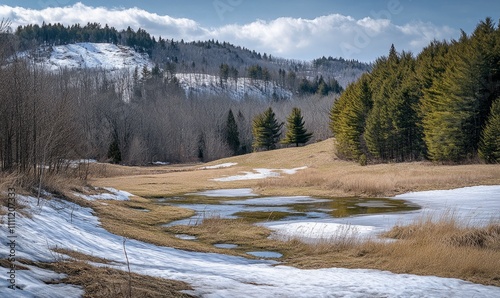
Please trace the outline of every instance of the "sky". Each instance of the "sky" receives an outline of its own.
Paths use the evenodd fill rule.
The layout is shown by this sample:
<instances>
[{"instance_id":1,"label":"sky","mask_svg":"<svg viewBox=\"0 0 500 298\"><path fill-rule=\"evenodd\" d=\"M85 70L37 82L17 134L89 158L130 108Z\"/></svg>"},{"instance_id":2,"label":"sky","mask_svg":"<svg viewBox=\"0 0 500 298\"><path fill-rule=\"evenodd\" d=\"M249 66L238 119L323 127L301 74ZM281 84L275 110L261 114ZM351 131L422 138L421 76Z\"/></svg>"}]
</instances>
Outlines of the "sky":
<instances>
[{"instance_id":1,"label":"sky","mask_svg":"<svg viewBox=\"0 0 500 298\"><path fill-rule=\"evenodd\" d=\"M405 50L417 54L432 40L457 39L461 29L470 34L481 20L491 16L497 24L500 17L500 1L490 0L466 1L418 0L311 0L307 1L287 0L233 0L151 1L111 0L104 1L88 0L73 1L69 0L0 0L0 18L11 20L13 28L31 23L61 23L65 25L93 22L110 25L120 30L129 26L135 30L143 28L153 35L169 39L192 41L213 39L239 45L259 52L290 59L309 60L325 56L340 57L368 62L387 54L392 43L399 52Z\"/></svg>"}]
</instances>

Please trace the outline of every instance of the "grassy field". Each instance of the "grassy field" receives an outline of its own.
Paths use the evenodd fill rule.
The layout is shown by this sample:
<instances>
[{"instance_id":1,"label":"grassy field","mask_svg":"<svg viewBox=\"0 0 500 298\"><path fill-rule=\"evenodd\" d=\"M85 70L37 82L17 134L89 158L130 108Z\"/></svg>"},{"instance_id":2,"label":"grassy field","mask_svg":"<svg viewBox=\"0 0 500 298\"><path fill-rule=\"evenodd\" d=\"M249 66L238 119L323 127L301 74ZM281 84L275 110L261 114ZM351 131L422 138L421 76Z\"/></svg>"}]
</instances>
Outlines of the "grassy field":
<instances>
[{"instance_id":1,"label":"grassy field","mask_svg":"<svg viewBox=\"0 0 500 298\"><path fill-rule=\"evenodd\" d=\"M138 168L96 164L92 170L95 174L90 183L97 186L109 186L128 191L143 197L161 197L211 189L250 187L260 194L267 195L289 195L344 196L391 196L405 192L438 189L447 189L477 185L493 185L500 184L500 166L480 164L462 165L436 165L429 162L396 163L361 166L356 163L340 160L335 156L333 140L331 139L302 147L255 153L223 159L206 164ZM226 182L218 182L211 179L235 175L244 172L250 172L257 168L280 169L299 168L307 165L307 169L298 171L296 175L282 175L282 177L262 180L253 180ZM202 169L202 167L224 163L238 163L235 167L217 169Z\"/></svg>"},{"instance_id":2,"label":"grassy field","mask_svg":"<svg viewBox=\"0 0 500 298\"><path fill-rule=\"evenodd\" d=\"M394 241L362 241L347 231L343 234L333 235L330 240L310 245L294 239L278 240L269 238L271 231L245 218L225 219L209 216L196 226L163 227L165 223L192 216L193 211L172 206L156 204L154 199L212 189L249 188L261 195L303 195L327 197L361 196L370 197L386 197L411 191L446 189L477 185L500 185L500 166L479 164L463 165L438 165L426 162L369 165L364 167L352 162L339 160L335 155L333 139L302 147L255 153L223 159L206 164L194 164L148 167L131 167L103 164L91 164L89 185L97 187L111 187L130 192L135 195L130 201L108 201L104 204L84 200L74 195L74 191L96 192L81 182L72 183L64 182L65 189L58 191L77 203L94 209L104 228L115 234L159 245L191 251L222 253L248 257L246 251L267 250L283 253L282 264L308 269L334 267L379 269L395 272L458 278L484 284L500 286L500 223L487 223L481 228L472 228L458 222L453 216L431 220L424 218L408 226L396 226L383 237ZM125 293L129 277L126 273L91 267L84 256L76 256L73 262L52 264L52 270L69 274L68 282L84 285L87 293ZM242 174L259 168L276 169L289 169L307 166L293 175L283 174L279 177L257 180L219 182L212 179ZM173 296L187 286L166 280L146 279L133 275L134 292L148 298L147 285L158 283L158 291L169 288ZM110 278L110 282L116 288L91 288L93 275ZM225 249L213 247L218 243L230 243L239 245L234 249ZM196 236L198 241L189 241L176 238L177 233ZM224 163L237 163L229 168L207 169L203 168ZM260 214L262 221L268 220L270 214ZM61 185L61 181L54 177L53 185Z\"/></svg>"}]
</instances>

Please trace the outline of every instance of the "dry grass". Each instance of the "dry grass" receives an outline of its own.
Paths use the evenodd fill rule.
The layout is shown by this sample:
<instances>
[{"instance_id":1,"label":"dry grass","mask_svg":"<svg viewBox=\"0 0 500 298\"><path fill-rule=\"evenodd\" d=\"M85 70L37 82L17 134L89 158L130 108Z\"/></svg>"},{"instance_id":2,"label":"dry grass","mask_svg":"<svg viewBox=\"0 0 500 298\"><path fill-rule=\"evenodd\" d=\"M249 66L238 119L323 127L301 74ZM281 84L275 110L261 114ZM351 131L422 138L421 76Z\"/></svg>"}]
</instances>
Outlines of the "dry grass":
<instances>
[{"instance_id":1,"label":"dry grass","mask_svg":"<svg viewBox=\"0 0 500 298\"><path fill-rule=\"evenodd\" d=\"M439 189L448 189L483 184L500 184L500 168L496 165L470 165L450 166L436 165L426 162L414 162L416 163L384 164L363 167L353 164L332 165L307 169L296 174L279 178L263 180L258 183L259 188L267 192L279 192L291 187L294 193L335 196L353 195L358 196L391 196L411 191L415 191Z\"/></svg>"},{"instance_id":2,"label":"dry grass","mask_svg":"<svg viewBox=\"0 0 500 298\"><path fill-rule=\"evenodd\" d=\"M59 282L82 286L84 290L84 297L147 297L194 297L180 291L187 290L191 290L189 285L182 282L136 274L132 273L130 276L127 272L105 267L97 267L93 266L83 261L76 260L52 263L36 263L33 265L69 275ZM129 290L129 277L131 285L131 293Z\"/></svg>"},{"instance_id":3,"label":"dry grass","mask_svg":"<svg viewBox=\"0 0 500 298\"><path fill-rule=\"evenodd\" d=\"M205 218L200 225L192 226L176 226L167 228L173 233L193 235L197 237L197 242L205 244L213 247L214 244L223 243L237 244L239 246L236 249L226 250L217 249L221 252L228 254L250 257L246 252L252 250L279 250L282 243L269 239L271 232L269 229L259 226L254 225L247 221L240 219L224 219L216 217Z\"/></svg>"},{"instance_id":4,"label":"dry grass","mask_svg":"<svg viewBox=\"0 0 500 298\"><path fill-rule=\"evenodd\" d=\"M322 242L315 245L305 244L299 241L290 242L290 250L286 255L288 264L304 268L325 268L334 266L350 268L367 268L393 271L391 272L457 278L487 285L500 286L500 224L492 223L484 227L469 227L462 224L452 216L446 216L438 219L429 218L423 218L407 226L397 226L385 234L386 237L398 240L386 242L369 240L360 242L355 237L350 240L340 237L340 241Z\"/></svg>"},{"instance_id":5,"label":"dry grass","mask_svg":"<svg viewBox=\"0 0 500 298\"><path fill-rule=\"evenodd\" d=\"M252 250L268 250L283 253L283 264L309 269L337 267L352 268L365 268L391 271L397 273L403 273L457 278L487 285L500 286L500 223L491 223L483 227L474 227L465 225L451 214L437 218L424 217L407 226L396 226L384 235L389 241L359 238L355 231L347 227L329 239L310 244L293 238L284 241L269 239L270 231L260 226L255 226L242 219L207 218L199 226L180 226L168 228L172 232L189 234L197 237L199 242L211 245L218 243L238 244L237 248L224 251L229 254L247 256L245 252Z\"/></svg>"},{"instance_id":6,"label":"dry grass","mask_svg":"<svg viewBox=\"0 0 500 298\"><path fill-rule=\"evenodd\" d=\"M500 184L500 167L496 165L436 165L429 162L421 162L371 165L363 167L356 163L339 160L334 154L334 142L330 139L303 147L261 152L228 158L212 162L205 165L214 165L231 162L238 165L229 168L201 170L202 165L186 165L142 168L132 167L110 166L114 174L106 176L93 176L91 183L98 186L109 186L125 190L144 197L161 197L211 189L251 187L263 195L288 195L347 196L357 195L364 196L390 196L410 191L445 189L477 185ZM303 167L309 167L292 175L283 175L279 178L225 182L218 182L211 179L234 175L257 168L277 169Z\"/></svg>"}]
</instances>

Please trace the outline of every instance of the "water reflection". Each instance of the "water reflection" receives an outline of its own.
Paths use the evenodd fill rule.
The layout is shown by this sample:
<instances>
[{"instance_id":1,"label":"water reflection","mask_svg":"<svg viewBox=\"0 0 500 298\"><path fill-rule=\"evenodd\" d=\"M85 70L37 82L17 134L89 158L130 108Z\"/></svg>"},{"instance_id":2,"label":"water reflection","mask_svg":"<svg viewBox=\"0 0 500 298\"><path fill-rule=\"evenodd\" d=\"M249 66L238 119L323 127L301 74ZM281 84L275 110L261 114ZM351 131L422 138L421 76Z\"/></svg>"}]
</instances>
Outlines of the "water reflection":
<instances>
[{"instance_id":1,"label":"water reflection","mask_svg":"<svg viewBox=\"0 0 500 298\"><path fill-rule=\"evenodd\" d=\"M246 196L238 200L233 196L229 201L226 196L222 197L211 197L209 203L203 196L191 196L159 199L158 204L168 204L194 210L196 214L192 217L167 224L166 226L183 225L198 225L207 217L234 218L241 218L252 222L283 221L310 219L342 218L370 214L378 214L413 211L420 208L415 205L403 200L380 198L361 198L357 197L345 198L316 198L299 196L295 197L268 197L250 198ZM195 199L199 197L199 202Z\"/></svg>"}]
</instances>

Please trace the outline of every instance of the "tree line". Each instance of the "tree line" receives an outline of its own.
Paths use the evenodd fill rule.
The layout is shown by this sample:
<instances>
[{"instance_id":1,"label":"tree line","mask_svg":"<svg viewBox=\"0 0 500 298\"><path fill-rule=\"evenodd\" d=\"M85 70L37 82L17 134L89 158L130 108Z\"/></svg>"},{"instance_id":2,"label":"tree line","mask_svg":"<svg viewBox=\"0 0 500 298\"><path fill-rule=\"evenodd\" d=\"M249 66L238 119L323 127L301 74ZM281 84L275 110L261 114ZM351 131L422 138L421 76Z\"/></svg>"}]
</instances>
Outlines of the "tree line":
<instances>
[{"instance_id":1,"label":"tree line","mask_svg":"<svg viewBox=\"0 0 500 298\"><path fill-rule=\"evenodd\" d=\"M330 127L336 139L338 155L346 159L358 160L363 163L367 160L380 161L407 161L427 159L437 162L460 162L473 160L478 157L487 162L500 163L500 118L499 114L500 96L500 27L496 27L492 19L488 18L479 23L470 37L464 31L458 40L447 41L433 41L416 56L404 51L399 54L392 45L388 56L377 59L370 73L364 75L356 82L348 86L345 91L332 107L330 115Z\"/></svg>"},{"instance_id":2,"label":"tree line","mask_svg":"<svg viewBox=\"0 0 500 298\"><path fill-rule=\"evenodd\" d=\"M5 25L0 25L0 172L19 173L37 180L45 175L65 172L71 169L74 160L87 159L131 165L144 165L159 161L175 163L185 162L208 161L237 154L247 153L254 150L255 137L252 131L254 118L271 107L277 119L285 120L295 106L299 108L311 134L310 141L329 138L330 132L325 125L333 97L311 96L288 101L266 101L249 97L239 102L219 95L188 96L175 80L168 76L161 75L161 69L145 70L142 76L136 74L134 70L124 70L111 73L102 69L61 69L55 72L47 70L21 55L16 55L19 51L19 41L16 36L8 32Z\"/></svg>"},{"instance_id":3,"label":"tree line","mask_svg":"<svg viewBox=\"0 0 500 298\"><path fill-rule=\"evenodd\" d=\"M262 54L230 43L211 40L187 42L151 36L146 30L140 28L135 30L130 27L122 31L110 26L97 23L77 24L66 26L59 23L52 24L42 23L42 25L32 24L18 27L14 33L18 38L21 50L34 50L40 45L48 47L83 42L110 43L131 47L140 52L147 53L155 64L164 69L171 69L176 72L189 73L201 73L215 75L220 75L222 80L229 78L237 80L239 76L248 76L253 79L257 79L275 83L301 94L308 94L333 92L340 93L342 89L341 85L354 80L362 73L369 69L369 65L352 60L336 59L330 57L326 60L318 59L311 63L273 57L266 53ZM311 72L319 77L310 82ZM319 80L323 80L324 84L315 89L320 84ZM227 65L229 69L220 68Z\"/></svg>"}]
</instances>

